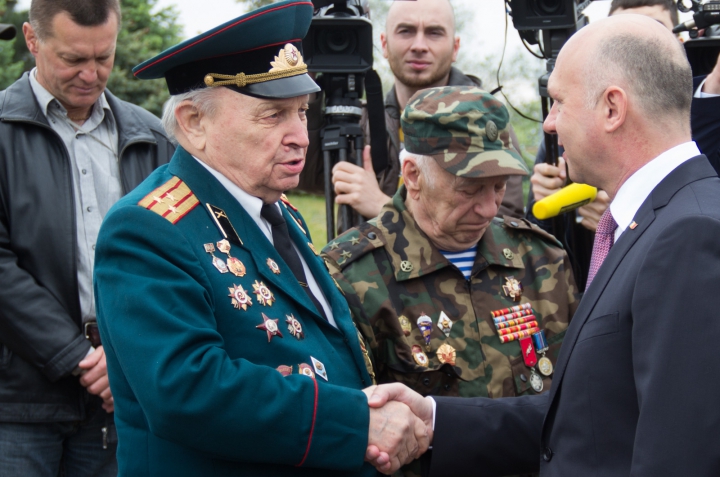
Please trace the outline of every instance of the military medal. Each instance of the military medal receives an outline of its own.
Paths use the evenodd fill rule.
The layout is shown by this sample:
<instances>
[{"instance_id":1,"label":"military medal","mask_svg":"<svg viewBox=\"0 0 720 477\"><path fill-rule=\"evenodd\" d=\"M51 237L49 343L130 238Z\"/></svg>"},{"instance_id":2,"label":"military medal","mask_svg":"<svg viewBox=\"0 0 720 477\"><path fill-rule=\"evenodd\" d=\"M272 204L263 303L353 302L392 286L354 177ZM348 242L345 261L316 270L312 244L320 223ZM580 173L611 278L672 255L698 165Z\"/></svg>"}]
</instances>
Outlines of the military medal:
<instances>
[{"instance_id":1,"label":"military medal","mask_svg":"<svg viewBox=\"0 0 720 477\"><path fill-rule=\"evenodd\" d=\"M271 342L271 339L276 336L282 338L282 335L278 327L278 319L272 319L268 317L263 313L261 313L264 323L256 326L257 329L266 330L268 338L268 342Z\"/></svg>"},{"instance_id":2,"label":"military medal","mask_svg":"<svg viewBox=\"0 0 720 477\"><path fill-rule=\"evenodd\" d=\"M215 268L221 273L226 273L229 271L227 265L223 260L219 258L214 255L215 249L215 244L209 243L204 244L204 248L207 253L211 254L212 258L212 263Z\"/></svg>"},{"instance_id":3,"label":"military medal","mask_svg":"<svg viewBox=\"0 0 720 477\"><path fill-rule=\"evenodd\" d=\"M274 296L263 282L259 282L256 280L253 285L253 293L257 294L257 299L259 303L265 306L271 306L274 300Z\"/></svg>"},{"instance_id":4,"label":"military medal","mask_svg":"<svg viewBox=\"0 0 720 477\"><path fill-rule=\"evenodd\" d=\"M305 363L301 363L300 365L299 363L299 373L306 376L310 377L314 379L315 378L315 374L312 367L309 365Z\"/></svg>"},{"instance_id":5,"label":"military medal","mask_svg":"<svg viewBox=\"0 0 720 477\"><path fill-rule=\"evenodd\" d=\"M314 369L316 375L322 377L325 381L329 381L328 380L327 372L325 366L320 361L315 358L311 356L311 361L313 365Z\"/></svg>"},{"instance_id":6,"label":"military medal","mask_svg":"<svg viewBox=\"0 0 720 477\"><path fill-rule=\"evenodd\" d=\"M228 255L227 264L227 269L236 276L241 277L245 276L246 270L244 264L238 259L230 255L230 251L231 247L230 243L226 238L216 243L218 250Z\"/></svg>"},{"instance_id":7,"label":"military medal","mask_svg":"<svg viewBox=\"0 0 720 477\"><path fill-rule=\"evenodd\" d=\"M236 309L242 308L245 312L248 307L252 305L251 297L248 296L246 292L241 285L234 285L233 283L233 288L228 288L230 294L227 296L231 297L231 301L233 305Z\"/></svg>"},{"instance_id":8,"label":"military medal","mask_svg":"<svg viewBox=\"0 0 720 477\"><path fill-rule=\"evenodd\" d=\"M276 368L276 370L281 374L284 376L288 376L292 374L292 366L281 365Z\"/></svg>"},{"instance_id":9,"label":"military medal","mask_svg":"<svg viewBox=\"0 0 720 477\"><path fill-rule=\"evenodd\" d=\"M274 274L279 274L281 273L280 268L276 262L272 259L268 258L266 264L267 262L267 265Z\"/></svg>"},{"instance_id":10,"label":"military medal","mask_svg":"<svg viewBox=\"0 0 720 477\"><path fill-rule=\"evenodd\" d=\"M543 388L543 382L541 377L535 372L534 368L532 368L529 380L531 386L533 390L537 393L538 393L542 392Z\"/></svg>"},{"instance_id":11,"label":"military medal","mask_svg":"<svg viewBox=\"0 0 720 477\"><path fill-rule=\"evenodd\" d=\"M417 320L417 324L422 334L425 341L426 345L430 345L433 324L432 319L423 313Z\"/></svg>"},{"instance_id":12,"label":"military medal","mask_svg":"<svg viewBox=\"0 0 720 477\"><path fill-rule=\"evenodd\" d=\"M506 283L502 288L506 296L511 297L515 301L520 301L522 295L523 289L522 284L518 281L512 276L508 277L505 277Z\"/></svg>"},{"instance_id":13,"label":"military medal","mask_svg":"<svg viewBox=\"0 0 720 477\"><path fill-rule=\"evenodd\" d=\"M428 367L429 363L428 357L424 352L421 347L417 345L413 345L411 349L415 362L420 366L424 367Z\"/></svg>"},{"instance_id":14,"label":"military medal","mask_svg":"<svg viewBox=\"0 0 720 477\"><path fill-rule=\"evenodd\" d=\"M530 368L532 368L536 365L538 361L532 341L531 337L527 337L519 340L521 351L525 365Z\"/></svg>"},{"instance_id":15,"label":"military medal","mask_svg":"<svg viewBox=\"0 0 720 477\"><path fill-rule=\"evenodd\" d=\"M320 254L314 246L312 242L309 242L307 243L312 252L317 256Z\"/></svg>"},{"instance_id":16,"label":"military medal","mask_svg":"<svg viewBox=\"0 0 720 477\"><path fill-rule=\"evenodd\" d=\"M409 336L411 332L411 324L408 318L403 315L402 315L398 318L402 331L405 336Z\"/></svg>"},{"instance_id":17,"label":"military medal","mask_svg":"<svg viewBox=\"0 0 720 477\"><path fill-rule=\"evenodd\" d=\"M531 310L531 303L523 303L525 304L518 305L508 308L497 310L491 312L493 318L498 317L512 313L519 312L526 310Z\"/></svg>"},{"instance_id":18,"label":"military medal","mask_svg":"<svg viewBox=\"0 0 720 477\"><path fill-rule=\"evenodd\" d=\"M437 325L440 330L444 333L446 337L449 337L453 323L445 313L441 311L438 321Z\"/></svg>"},{"instance_id":19,"label":"military medal","mask_svg":"<svg viewBox=\"0 0 720 477\"><path fill-rule=\"evenodd\" d=\"M439 361L444 364L446 363L454 366L456 359L456 351L453 347L446 343L445 343L439 347L436 353Z\"/></svg>"},{"instance_id":20,"label":"military medal","mask_svg":"<svg viewBox=\"0 0 720 477\"><path fill-rule=\"evenodd\" d=\"M541 354L541 358L538 361L538 371L545 376L551 376L553 372L553 365L550 359L545 356L545 354L549 348L545 336L544 330L540 330L540 331L532 335L532 339L535 346L536 351Z\"/></svg>"},{"instance_id":21,"label":"military medal","mask_svg":"<svg viewBox=\"0 0 720 477\"><path fill-rule=\"evenodd\" d=\"M301 323L292 315L286 315L286 322L288 326L288 330L292 336L296 337L299 340L303 340L304 336Z\"/></svg>"}]
</instances>

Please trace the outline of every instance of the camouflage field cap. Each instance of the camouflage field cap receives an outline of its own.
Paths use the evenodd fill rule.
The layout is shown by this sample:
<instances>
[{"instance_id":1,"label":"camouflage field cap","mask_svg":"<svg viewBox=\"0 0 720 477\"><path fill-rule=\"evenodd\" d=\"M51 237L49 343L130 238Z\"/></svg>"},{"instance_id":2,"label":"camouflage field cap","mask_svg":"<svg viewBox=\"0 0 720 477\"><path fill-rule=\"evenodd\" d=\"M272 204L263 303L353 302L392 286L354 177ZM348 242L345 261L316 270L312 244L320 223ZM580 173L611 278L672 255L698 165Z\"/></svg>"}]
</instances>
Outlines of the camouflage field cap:
<instances>
[{"instance_id":1,"label":"camouflage field cap","mask_svg":"<svg viewBox=\"0 0 720 477\"><path fill-rule=\"evenodd\" d=\"M469 177L489 177L507 175L528 175L523 159L510 146L509 114L505 106L486 91L474 86L448 86L421 90L410 99L400 118L406 150L411 153L433 157L442 168L456 176Z\"/></svg>"}]
</instances>

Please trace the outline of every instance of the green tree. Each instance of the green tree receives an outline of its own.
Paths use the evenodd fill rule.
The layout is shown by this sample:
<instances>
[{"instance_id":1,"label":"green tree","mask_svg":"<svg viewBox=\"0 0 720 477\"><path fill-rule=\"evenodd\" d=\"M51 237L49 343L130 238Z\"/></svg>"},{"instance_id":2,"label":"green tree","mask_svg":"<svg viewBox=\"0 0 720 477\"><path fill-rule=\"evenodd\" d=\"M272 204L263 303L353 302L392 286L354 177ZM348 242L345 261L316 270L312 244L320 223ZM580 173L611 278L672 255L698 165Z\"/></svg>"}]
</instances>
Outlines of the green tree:
<instances>
[{"instance_id":1,"label":"green tree","mask_svg":"<svg viewBox=\"0 0 720 477\"><path fill-rule=\"evenodd\" d=\"M167 7L156 10L158 0L121 0L122 16L122 23L118 38L114 68L108 83L108 89L122 99L145 108L158 116L162 114L162 106L169 96L164 79L141 81L134 78L132 74L132 68L141 62L178 43L182 28L178 23L178 13L175 7ZM32 69L35 63L21 36L10 42L0 42L0 89L4 89L19 78L22 72ZM28 20L28 11L15 11L17 0L0 0L0 22L14 24L21 31L23 22Z\"/></svg>"},{"instance_id":2,"label":"green tree","mask_svg":"<svg viewBox=\"0 0 720 477\"><path fill-rule=\"evenodd\" d=\"M16 58L17 52L16 44L25 49L21 32L19 37L9 41L0 41L0 90L4 89L15 81L22 73L24 69L24 64L22 58ZM20 33L22 24L18 25L14 9L16 1L11 0L0 0L0 23L5 23L14 24Z\"/></svg>"},{"instance_id":3,"label":"green tree","mask_svg":"<svg viewBox=\"0 0 720 477\"><path fill-rule=\"evenodd\" d=\"M133 77L131 68L179 42L182 27L178 23L178 12L174 6L163 8L154 12L158 0L121 0L122 14L122 27L119 34L114 68L108 84L108 89L122 99L140 106L157 115L161 116L163 104L169 97L164 79L140 81Z\"/></svg>"}]
</instances>

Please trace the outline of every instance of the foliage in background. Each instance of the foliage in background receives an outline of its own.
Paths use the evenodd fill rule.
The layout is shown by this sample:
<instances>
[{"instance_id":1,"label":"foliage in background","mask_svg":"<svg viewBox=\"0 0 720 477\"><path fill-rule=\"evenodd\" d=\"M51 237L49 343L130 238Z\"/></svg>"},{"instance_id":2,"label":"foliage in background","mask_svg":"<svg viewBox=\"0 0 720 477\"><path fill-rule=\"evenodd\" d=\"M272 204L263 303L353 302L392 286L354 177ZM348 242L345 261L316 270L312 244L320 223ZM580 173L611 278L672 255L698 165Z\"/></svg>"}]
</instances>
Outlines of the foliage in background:
<instances>
[{"instance_id":1,"label":"foliage in background","mask_svg":"<svg viewBox=\"0 0 720 477\"><path fill-rule=\"evenodd\" d=\"M158 0L122 0L122 27L119 35L114 68L108 84L108 89L122 99L145 108L158 116L162 115L162 108L169 95L164 79L139 81L133 77L131 68L181 41L182 26L178 24L178 13L175 6L154 11Z\"/></svg>"},{"instance_id":2,"label":"foliage in background","mask_svg":"<svg viewBox=\"0 0 720 477\"><path fill-rule=\"evenodd\" d=\"M178 13L175 7L169 7L156 10L157 0L121 0L122 16L122 25L118 38L114 68L108 83L108 89L120 98L140 106L158 115L162 115L162 107L168 96L164 80L139 81L132 76L132 68L139 63L180 42L182 29L178 22ZM27 21L28 11L16 11L17 0L0 0L0 22L14 24L18 30L18 37L11 42L0 42L0 89L4 89L20 77L23 71L28 71L34 67L34 59L28 51L21 33L23 22Z\"/></svg>"},{"instance_id":3,"label":"foliage in background","mask_svg":"<svg viewBox=\"0 0 720 477\"><path fill-rule=\"evenodd\" d=\"M0 90L4 89L15 81L21 75L24 70L24 64L23 59L17 57L18 45L27 52L22 36L21 30L22 20L18 21L16 17L18 17L14 10L16 1L11 0L0 0L0 23L15 24L18 34L15 39L8 41L0 41Z\"/></svg>"}]
</instances>

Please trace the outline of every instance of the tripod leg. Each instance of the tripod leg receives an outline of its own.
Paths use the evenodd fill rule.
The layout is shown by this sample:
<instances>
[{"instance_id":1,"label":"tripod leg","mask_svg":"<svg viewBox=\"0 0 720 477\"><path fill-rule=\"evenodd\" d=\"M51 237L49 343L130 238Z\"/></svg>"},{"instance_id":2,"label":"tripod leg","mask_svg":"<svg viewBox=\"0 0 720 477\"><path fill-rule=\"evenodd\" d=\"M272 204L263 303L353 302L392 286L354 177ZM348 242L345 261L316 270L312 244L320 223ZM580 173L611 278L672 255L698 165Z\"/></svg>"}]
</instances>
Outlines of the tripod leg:
<instances>
[{"instance_id":1,"label":"tripod leg","mask_svg":"<svg viewBox=\"0 0 720 477\"><path fill-rule=\"evenodd\" d=\"M334 238L335 234L334 205L334 191L331 179L331 172L332 166L331 151L325 150L323 152L324 168L324 183L326 203L326 234L328 243Z\"/></svg>"}]
</instances>

